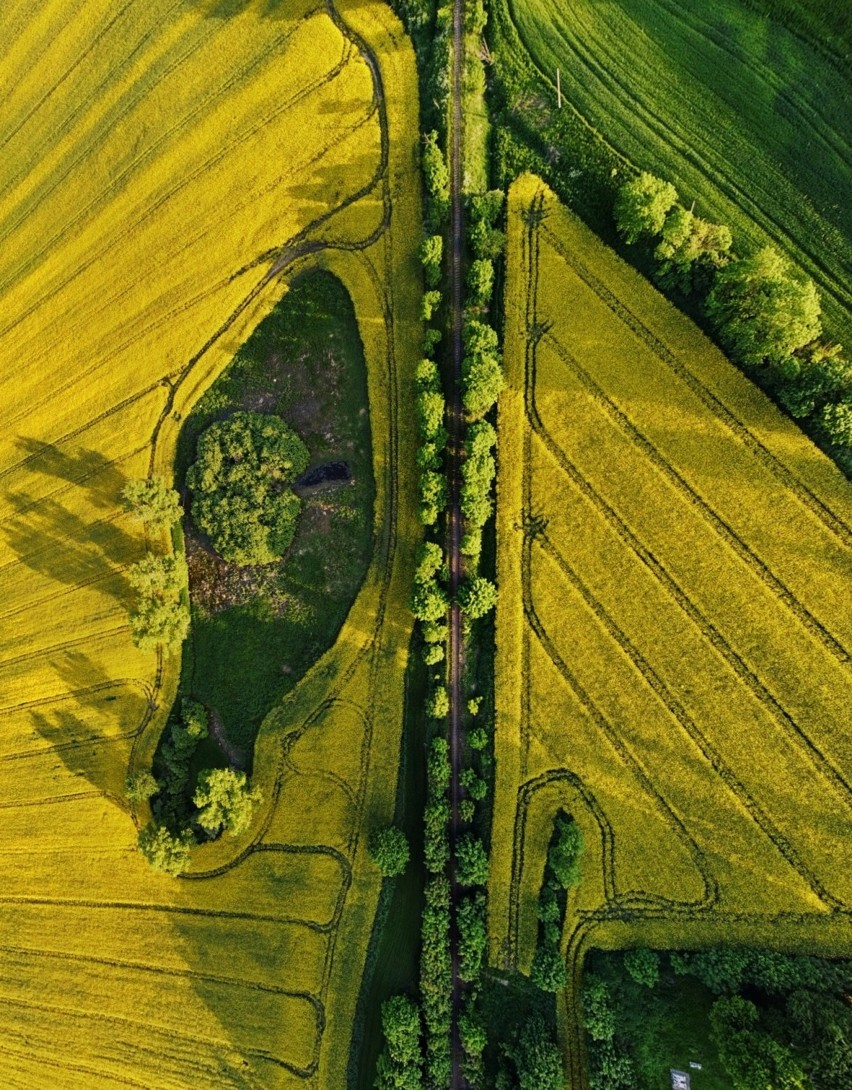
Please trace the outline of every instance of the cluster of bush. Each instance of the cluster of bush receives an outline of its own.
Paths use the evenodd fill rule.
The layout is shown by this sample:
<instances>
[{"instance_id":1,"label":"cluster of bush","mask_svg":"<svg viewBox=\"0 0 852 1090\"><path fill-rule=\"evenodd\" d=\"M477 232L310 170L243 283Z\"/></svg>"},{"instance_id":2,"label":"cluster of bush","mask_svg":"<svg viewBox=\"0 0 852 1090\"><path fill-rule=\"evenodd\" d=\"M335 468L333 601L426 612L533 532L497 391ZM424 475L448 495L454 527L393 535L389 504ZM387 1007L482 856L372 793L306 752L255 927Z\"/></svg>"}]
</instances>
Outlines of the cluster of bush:
<instances>
[{"instance_id":1,"label":"cluster of bush","mask_svg":"<svg viewBox=\"0 0 852 1090\"><path fill-rule=\"evenodd\" d=\"M558 813L555 820L553 835L549 846L543 884L538 900L539 938L531 969L530 980L543 991L554 993L562 991L568 984L566 965L560 949L568 892L580 882L580 863L583 847L582 833L578 825L564 813Z\"/></svg>"},{"instance_id":2,"label":"cluster of bush","mask_svg":"<svg viewBox=\"0 0 852 1090\"><path fill-rule=\"evenodd\" d=\"M753 948L713 947L701 951L663 955L641 948L624 952L624 966L633 982L652 990L663 982L662 961L669 962L665 977L692 975L716 997L710 1011L710 1035L717 1048L721 1063L737 1090L797 1090L804 1085L821 1090L852 1084L852 1011L847 1000L852 984L852 963ZM589 973L583 989L583 1016L590 1043L591 1085L597 1090L624 1090L637 1084L639 1056L645 1046L628 1032L628 1023L636 1031L636 996L627 993L623 984L610 986L601 978Z\"/></svg>"},{"instance_id":3,"label":"cluster of bush","mask_svg":"<svg viewBox=\"0 0 852 1090\"><path fill-rule=\"evenodd\" d=\"M839 345L828 342L823 335L819 294L813 282L796 269L776 250L767 246L751 256L737 257L733 252L730 228L704 220L679 204L675 186L646 172L621 186L613 209L618 230L629 244L642 240L652 245L657 279L668 291L696 299L713 327L720 344L743 370L769 393L847 468L852 464L852 365Z\"/></svg>"},{"instance_id":4,"label":"cluster of bush","mask_svg":"<svg viewBox=\"0 0 852 1090\"><path fill-rule=\"evenodd\" d=\"M136 594L136 601L128 613L132 637L136 646L145 651L161 650L168 653L179 649L188 632L190 619L187 589L187 567L182 551L160 557L149 550L143 559L128 569L128 582ZM183 514L178 493L167 485L162 477L153 477L129 481L122 493L124 511L153 530L171 529Z\"/></svg>"},{"instance_id":5,"label":"cluster of bush","mask_svg":"<svg viewBox=\"0 0 852 1090\"><path fill-rule=\"evenodd\" d=\"M236 837L247 829L261 797L258 789L250 787L245 773L229 768L206 769L193 776L193 765L199 743L208 736L208 716L202 705L194 701L183 700L180 717L172 721L156 759L156 775L146 771L129 776L125 786L128 801L139 802L150 798L152 820L139 832L138 847L152 867L174 876L184 872L189 862L191 847L202 839L212 839L225 832Z\"/></svg>"}]
</instances>

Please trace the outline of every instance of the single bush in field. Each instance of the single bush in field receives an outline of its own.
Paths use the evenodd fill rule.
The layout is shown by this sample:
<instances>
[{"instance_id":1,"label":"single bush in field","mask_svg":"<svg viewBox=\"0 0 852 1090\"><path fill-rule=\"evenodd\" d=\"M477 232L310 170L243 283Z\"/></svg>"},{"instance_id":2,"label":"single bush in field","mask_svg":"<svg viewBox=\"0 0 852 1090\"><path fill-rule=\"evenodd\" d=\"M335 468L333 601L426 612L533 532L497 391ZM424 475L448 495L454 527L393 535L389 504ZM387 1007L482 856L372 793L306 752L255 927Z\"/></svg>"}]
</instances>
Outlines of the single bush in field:
<instances>
[{"instance_id":1,"label":"single bush in field","mask_svg":"<svg viewBox=\"0 0 852 1090\"><path fill-rule=\"evenodd\" d=\"M213 837L223 831L237 837L249 827L255 808L261 800L259 788L249 788L246 773L226 768L207 770L200 773L194 801L199 810L197 817L199 825Z\"/></svg>"},{"instance_id":2,"label":"single bush in field","mask_svg":"<svg viewBox=\"0 0 852 1090\"><path fill-rule=\"evenodd\" d=\"M405 835L401 830L394 826L390 826L374 830L370 836L368 844L368 854L384 876L394 877L403 873L409 860L410 854L409 844Z\"/></svg>"},{"instance_id":3,"label":"single bush in field","mask_svg":"<svg viewBox=\"0 0 852 1090\"><path fill-rule=\"evenodd\" d=\"M269 563L281 557L292 541L302 503L289 486L306 467L309 459L307 448L291 428L280 418L253 412L237 412L228 419L211 425L199 440L197 460L187 473L187 484L193 490L192 513L198 527L208 534L215 549L225 560L240 565Z\"/></svg>"}]
</instances>

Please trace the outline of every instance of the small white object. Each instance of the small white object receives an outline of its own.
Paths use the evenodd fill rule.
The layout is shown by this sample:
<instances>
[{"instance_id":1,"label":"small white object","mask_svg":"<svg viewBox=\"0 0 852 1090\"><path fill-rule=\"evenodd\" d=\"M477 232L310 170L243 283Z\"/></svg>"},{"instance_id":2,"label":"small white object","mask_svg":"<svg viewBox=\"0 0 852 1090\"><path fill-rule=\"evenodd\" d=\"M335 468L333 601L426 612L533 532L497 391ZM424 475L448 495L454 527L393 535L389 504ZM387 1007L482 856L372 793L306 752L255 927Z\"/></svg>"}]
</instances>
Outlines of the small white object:
<instances>
[{"instance_id":1,"label":"small white object","mask_svg":"<svg viewBox=\"0 0 852 1090\"><path fill-rule=\"evenodd\" d=\"M690 1061L688 1066L692 1069L697 1070L702 1070L702 1064L698 1062L694 1061Z\"/></svg>"}]
</instances>

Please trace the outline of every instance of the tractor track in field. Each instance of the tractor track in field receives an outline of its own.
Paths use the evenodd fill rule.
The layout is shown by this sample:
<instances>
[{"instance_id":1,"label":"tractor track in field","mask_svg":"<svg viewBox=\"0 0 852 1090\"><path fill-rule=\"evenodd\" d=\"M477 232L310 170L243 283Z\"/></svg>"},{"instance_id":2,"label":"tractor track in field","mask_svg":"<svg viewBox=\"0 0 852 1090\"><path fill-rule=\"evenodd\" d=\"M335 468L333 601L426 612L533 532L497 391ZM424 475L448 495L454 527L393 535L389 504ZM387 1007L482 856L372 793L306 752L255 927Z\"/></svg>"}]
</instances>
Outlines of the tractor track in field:
<instances>
[{"instance_id":1,"label":"tractor track in field","mask_svg":"<svg viewBox=\"0 0 852 1090\"><path fill-rule=\"evenodd\" d=\"M456 600L461 574L461 530L460 485L464 437L464 422L461 400L462 326L463 291L462 287L463 241L462 175L462 78L464 35L464 0L453 0L453 53L451 93L452 107L450 157L451 203L450 309L451 317L451 385L448 400L448 471L450 492L447 540L451 601L449 639L450 760L451 764L450 799L451 812L450 833L452 1008L451 1039L451 1090L465 1090L467 1084L463 1072L459 1028L462 994L462 984L459 972L459 940L457 914L463 891L457 879L455 859L460 827L461 764L462 638L460 610Z\"/></svg>"}]
</instances>

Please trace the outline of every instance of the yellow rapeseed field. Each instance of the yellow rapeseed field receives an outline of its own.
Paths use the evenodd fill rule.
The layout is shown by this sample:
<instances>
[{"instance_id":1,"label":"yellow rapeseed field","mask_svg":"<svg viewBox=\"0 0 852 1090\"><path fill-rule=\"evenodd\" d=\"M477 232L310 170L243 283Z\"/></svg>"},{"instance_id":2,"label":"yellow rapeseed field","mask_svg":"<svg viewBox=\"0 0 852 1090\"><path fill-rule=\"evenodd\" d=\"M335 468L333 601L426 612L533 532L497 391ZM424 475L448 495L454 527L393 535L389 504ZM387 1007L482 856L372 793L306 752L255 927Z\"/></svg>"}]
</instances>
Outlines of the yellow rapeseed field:
<instances>
[{"instance_id":1,"label":"yellow rapeseed field","mask_svg":"<svg viewBox=\"0 0 852 1090\"><path fill-rule=\"evenodd\" d=\"M832 954L852 953L852 736L852 609L852 489L834 466L674 308L572 216L537 178L524 175L510 191L505 352L508 385L501 402L498 520L500 598L497 620L497 771L490 907L492 959L528 970L537 938L536 904L555 813L564 808L582 827L586 846L581 887L570 899L563 944L575 984L585 949L644 943L666 949L739 940ZM565 998L566 1044L578 1086L583 1070L571 992Z\"/></svg>"},{"instance_id":2,"label":"yellow rapeseed field","mask_svg":"<svg viewBox=\"0 0 852 1090\"><path fill-rule=\"evenodd\" d=\"M410 373L419 349L417 121L414 58L397 21L379 0L341 0L332 6L262 0L66 0L37 5L14 1L4 7L0 54L4 102L0 123L0 506L0 701L3 729L0 739L0 1069L4 1088L343 1087L356 1001L379 888L378 874L365 857L363 829L393 813L409 624L405 607L416 528L412 429L396 426L414 413ZM153 543L120 510L119 493L128 478L170 471L181 420L295 274L313 263L336 272L353 297L368 366L376 494L376 556L337 643L263 724L255 755L255 776L266 802L245 837L199 848L188 876L176 881L153 872L135 849L137 821L122 797L126 773L149 765L176 689L179 662L134 650L128 630L126 569Z\"/></svg>"}]
</instances>

